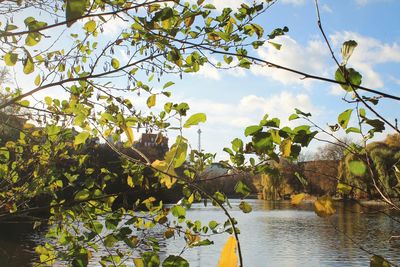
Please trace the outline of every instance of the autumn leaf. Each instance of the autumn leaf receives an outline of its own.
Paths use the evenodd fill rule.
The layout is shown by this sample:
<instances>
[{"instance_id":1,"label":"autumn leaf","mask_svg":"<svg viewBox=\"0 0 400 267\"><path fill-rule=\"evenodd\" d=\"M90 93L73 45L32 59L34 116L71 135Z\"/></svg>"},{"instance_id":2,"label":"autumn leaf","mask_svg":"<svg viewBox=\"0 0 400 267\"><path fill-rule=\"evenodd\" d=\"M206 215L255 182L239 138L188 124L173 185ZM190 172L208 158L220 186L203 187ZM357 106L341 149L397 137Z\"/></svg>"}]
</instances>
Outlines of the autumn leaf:
<instances>
[{"instance_id":1,"label":"autumn leaf","mask_svg":"<svg viewBox=\"0 0 400 267\"><path fill-rule=\"evenodd\" d=\"M229 236L229 237L221 253L220 259L219 260L218 267L237 267L238 265L238 257L236 253L237 243L237 242L234 236Z\"/></svg>"},{"instance_id":2,"label":"autumn leaf","mask_svg":"<svg viewBox=\"0 0 400 267\"><path fill-rule=\"evenodd\" d=\"M291 197L291 203L292 205L296 205L300 204L300 202L304 199L305 195L304 193L299 193L301 194L297 194Z\"/></svg>"},{"instance_id":3,"label":"autumn leaf","mask_svg":"<svg viewBox=\"0 0 400 267\"><path fill-rule=\"evenodd\" d=\"M329 196L323 196L315 201L314 204L314 210L317 215L321 217L327 217L333 215L336 211L333 205L333 202L331 197Z\"/></svg>"}]
</instances>

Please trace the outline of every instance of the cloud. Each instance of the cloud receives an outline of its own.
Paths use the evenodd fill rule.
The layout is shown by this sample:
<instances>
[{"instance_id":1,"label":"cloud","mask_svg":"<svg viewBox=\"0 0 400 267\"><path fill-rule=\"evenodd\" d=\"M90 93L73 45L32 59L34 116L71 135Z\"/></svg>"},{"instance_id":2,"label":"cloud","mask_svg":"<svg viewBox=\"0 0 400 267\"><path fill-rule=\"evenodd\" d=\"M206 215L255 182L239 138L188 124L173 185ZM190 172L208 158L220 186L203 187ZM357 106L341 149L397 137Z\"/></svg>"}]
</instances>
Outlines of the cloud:
<instances>
[{"instance_id":1,"label":"cloud","mask_svg":"<svg viewBox=\"0 0 400 267\"><path fill-rule=\"evenodd\" d=\"M358 33L346 31L337 32L329 36L331 44L336 53L338 60L341 60L340 55L340 50L343 42L349 40L356 40L358 45L348 63L349 67L353 67L363 75L363 85L372 88L383 88L385 84L382 76L376 69L378 65L390 63L400 63L400 44L396 43L385 43L378 39L362 35ZM327 77L333 77L336 67L331 58L325 43L320 39L316 39L309 41L305 44L299 43L289 36L280 36L273 41L282 44L281 50L275 49L272 45L266 44L256 52L260 58L276 64L307 73ZM285 85L300 85L309 88L315 81L308 79L301 79L302 77L296 74L273 68L268 68L264 66L254 66L251 71L256 75L263 76L281 83ZM332 88L331 93L338 94L338 90Z\"/></svg>"},{"instance_id":2,"label":"cloud","mask_svg":"<svg viewBox=\"0 0 400 267\"><path fill-rule=\"evenodd\" d=\"M329 59L330 61L329 54L324 43L320 40L311 40L304 46L289 36L281 36L273 40L275 42L283 45L280 50L275 49L272 45L266 43L263 47L258 50L258 56L263 59L276 64L311 74L326 76L330 74L327 70ZM300 85L309 87L313 81L305 79L301 79L301 76L280 69L257 66L252 68L253 74L267 77L280 82L285 85Z\"/></svg>"},{"instance_id":3,"label":"cloud","mask_svg":"<svg viewBox=\"0 0 400 267\"><path fill-rule=\"evenodd\" d=\"M222 62L213 57L209 57L208 59L211 64L207 63L200 67L199 71L195 73L192 73L192 75L201 76L207 79L216 80L216 81L221 80L222 77L227 75L235 77L243 77L247 74L246 73L244 69L239 67L231 68L229 67L237 65L239 61L237 59L233 59L232 63L229 65L222 61ZM215 66L219 63L220 63L220 68L217 68L212 65L216 65Z\"/></svg>"},{"instance_id":4,"label":"cloud","mask_svg":"<svg viewBox=\"0 0 400 267\"><path fill-rule=\"evenodd\" d=\"M272 117L278 117L287 123L289 123L286 119L293 113L295 108L318 115L319 111L312 102L310 96L304 93L296 94L285 91L280 92L280 93L266 97L251 95L244 96L234 103L225 103L212 100L198 99L191 99L187 100L193 112L206 112L208 117L207 123L215 127L220 127L224 128L228 127L239 128L243 128L251 124L256 124L265 114L269 114Z\"/></svg>"},{"instance_id":5,"label":"cloud","mask_svg":"<svg viewBox=\"0 0 400 267\"><path fill-rule=\"evenodd\" d=\"M237 137L244 138L244 129L250 125L258 124L265 114L269 114L270 118L276 117L281 119L281 126L295 126L302 121L288 121L287 119L294 111L295 107L307 112L311 112L316 119L319 113L319 109L308 94L296 94L285 91L263 97L251 94L243 96L233 102L227 103L222 100L198 99L181 99L191 107L189 115L199 112L205 112L207 115L207 121L199 126L202 131L201 140L202 138L202 147L205 151L218 153L218 159L225 159L226 155L221 152L223 147L230 146L230 141ZM197 147L198 134L197 133L197 127L193 127L187 130L186 128L184 133L191 143L192 147ZM172 135L169 138L174 139Z\"/></svg>"},{"instance_id":6,"label":"cloud","mask_svg":"<svg viewBox=\"0 0 400 267\"><path fill-rule=\"evenodd\" d=\"M333 11L331 7L327 4L322 4L321 9L323 11L327 13L332 13Z\"/></svg>"},{"instance_id":7,"label":"cloud","mask_svg":"<svg viewBox=\"0 0 400 267\"><path fill-rule=\"evenodd\" d=\"M369 4L378 3L382 3L392 1L390 0L355 0L356 4L360 6L365 6Z\"/></svg>"},{"instance_id":8,"label":"cloud","mask_svg":"<svg viewBox=\"0 0 400 267\"><path fill-rule=\"evenodd\" d=\"M284 4L290 4L296 6L304 5L306 2L306 0L282 0L280 1Z\"/></svg>"}]
</instances>

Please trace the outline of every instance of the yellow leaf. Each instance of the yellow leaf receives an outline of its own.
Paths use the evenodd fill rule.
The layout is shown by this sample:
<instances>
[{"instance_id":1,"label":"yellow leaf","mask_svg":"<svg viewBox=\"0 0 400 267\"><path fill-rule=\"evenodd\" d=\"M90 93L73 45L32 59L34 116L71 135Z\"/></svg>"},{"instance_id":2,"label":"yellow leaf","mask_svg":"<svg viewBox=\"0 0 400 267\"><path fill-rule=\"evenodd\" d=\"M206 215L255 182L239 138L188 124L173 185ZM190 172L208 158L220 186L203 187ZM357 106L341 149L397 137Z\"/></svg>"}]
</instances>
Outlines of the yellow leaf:
<instances>
[{"instance_id":1,"label":"yellow leaf","mask_svg":"<svg viewBox=\"0 0 400 267\"><path fill-rule=\"evenodd\" d=\"M186 232L185 235L186 241L189 247L191 247L197 243L200 242L200 236L197 234L193 234L189 232Z\"/></svg>"},{"instance_id":2,"label":"yellow leaf","mask_svg":"<svg viewBox=\"0 0 400 267\"><path fill-rule=\"evenodd\" d=\"M292 196L291 200L291 204L293 205L297 205L301 203L300 202L304 199L305 195L304 193L299 193L301 194L297 194L293 196Z\"/></svg>"},{"instance_id":3,"label":"yellow leaf","mask_svg":"<svg viewBox=\"0 0 400 267\"><path fill-rule=\"evenodd\" d=\"M160 182L161 183L165 185L169 190L176 181L176 174L173 166L171 166L164 161L157 160L152 163L152 167L162 172L160 176L161 177ZM170 174L171 176L170 176L168 175L166 174ZM170 177L173 176L175 177Z\"/></svg>"},{"instance_id":4,"label":"yellow leaf","mask_svg":"<svg viewBox=\"0 0 400 267\"><path fill-rule=\"evenodd\" d=\"M218 267L237 267L238 265L238 257L236 253L237 244L236 240L234 236L230 236L227 241L221 253L220 259L219 260Z\"/></svg>"},{"instance_id":5,"label":"yellow leaf","mask_svg":"<svg viewBox=\"0 0 400 267\"><path fill-rule=\"evenodd\" d=\"M135 144L134 143L134 135L132 130L133 129L127 126L123 126L125 127L122 127L127 137L130 144L131 145Z\"/></svg>"},{"instance_id":6,"label":"yellow leaf","mask_svg":"<svg viewBox=\"0 0 400 267\"><path fill-rule=\"evenodd\" d=\"M333 205L333 202L331 197L329 196L323 196L315 201L314 204L314 210L317 215L321 217L325 217L333 215L336 211Z\"/></svg>"},{"instance_id":7,"label":"yellow leaf","mask_svg":"<svg viewBox=\"0 0 400 267\"><path fill-rule=\"evenodd\" d=\"M41 78L40 74L38 74L35 79L34 84L37 86L39 86L41 82Z\"/></svg>"},{"instance_id":8,"label":"yellow leaf","mask_svg":"<svg viewBox=\"0 0 400 267\"><path fill-rule=\"evenodd\" d=\"M292 142L290 141L292 140L286 139L281 142L280 150L281 148L282 156L285 157L289 157L291 153L291 148Z\"/></svg>"},{"instance_id":9,"label":"yellow leaf","mask_svg":"<svg viewBox=\"0 0 400 267\"><path fill-rule=\"evenodd\" d=\"M193 23L195 19L195 16L189 16L191 17L187 17L185 20L185 25L188 27L190 27Z\"/></svg>"},{"instance_id":10,"label":"yellow leaf","mask_svg":"<svg viewBox=\"0 0 400 267\"><path fill-rule=\"evenodd\" d=\"M31 129L35 127L35 125L30 123L25 123L23 126L24 129Z\"/></svg>"},{"instance_id":11,"label":"yellow leaf","mask_svg":"<svg viewBox=\"0 0 400 267\"><path fill-rule=\"evenodd\" d=\"M128 174L127 181L128 187L129 185L132 189L134 186L134 185L132 177L129 175Z\"/></svg>"},{"instance_id":12,"label":"yellow leaf","mask_svg":"<svg viewBox=\"0 0 400 267\"><path fill-rule=\"evenodd\" d=\"M147 99L147 106L150 108L156 105L156 96L157 95L153 94Z\"/></svg>"},{"instance_id":13,"label":"yellow leaf","mask_svg":"<svg viewBox=\"0 0 400 267\"><path fill-rule=\"evenodd\" d=\"M133 261L135 265L135 267L144 267L144 263L142 259L140 258L134 258Z\"/></svg>"}]
</instances>

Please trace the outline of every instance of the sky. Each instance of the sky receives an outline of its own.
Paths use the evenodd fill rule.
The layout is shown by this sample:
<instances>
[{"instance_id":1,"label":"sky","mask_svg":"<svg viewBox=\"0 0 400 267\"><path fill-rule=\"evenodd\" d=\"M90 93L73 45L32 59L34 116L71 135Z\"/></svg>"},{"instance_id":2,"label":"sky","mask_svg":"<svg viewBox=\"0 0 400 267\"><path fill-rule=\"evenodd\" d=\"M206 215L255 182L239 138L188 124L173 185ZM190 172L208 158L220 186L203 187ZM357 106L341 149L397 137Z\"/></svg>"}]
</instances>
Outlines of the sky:
<instances>
[{"instance_id":1,"label":"sky","mask_svg":"<svg viewBox=\"0 0 400 267\"><path fill-rule=\"evenodd\" d=\"M328 124L337 124L337 117L340 112L352 106L341 100L346 94L339 86L308 79L278 69L255 67L249 69L217 70L207 64L198 73L185 75L182 80L174 76L168 77L176 83L171 89L173 102L188 102L191 108L190 114L201 112L207 113L207 122L200 125L202 132L202 149L208 152L218 153L217 159L225 158L223 148L230 145L230 141L237 137L243 138L245 127L259 122L266 113L273 117L281 118L282 125L293 126L300 122L288 122L286 118L298 108L313 115L312 120L325 129ZM343 42L351 39L357 41L358 45L348 64L363 75L362 85L400 96L400 18L398 14L400 10L400 0L320 0L320 6L322 24L336 55L340 59L340 49ZM255 21L263 26L267 34L277 27L287 26L290 30L286 36L276 38L274 42L282 44L280 51L267 43L253 54L271 62L303 71L314 75L333 78L336 68L318 28L314 0L281 0ZM392 121L396 118L400 118L400 104L393 101L383 100L378 108L379 112ZM197 148L197 126L183 131L193 148ZM227 5L233 7L238 6L244 0L207 0L219 8ZM117 21L105 29L105 34L111 35L124 25L121 21ZM28 88L34 77L21 78L22 87ZM127 57L126 52L120 49L119 54L121 60ZM309 149L313 150L321 144L313 143ZM376 138L382 138L391 130L387 130ZM46 95L59 93L46 91L40 94ZM169 134L170 139L174 139L174 133ZM218 60L211 55L210 60Z\"/></svg>"},{"instance_id":2,"label":"sky","mask_svg":"<svg viewBox=\"0 0 400 267\"><path fill-rule=\"evenodd\" d=\"M328 124L337 124L337 116L342 110L354 107L341 100L346 94L339 86L306 79L281 70L269 68L253 68L249 70L217 71L207 66L197 74L177 82L174 88L174 96L189 103L193 112L205 111L208 116L207 123L200 126L202 132L202 147L207 151L218 152L225 146L230 146L230 141L237 137L244 138L243 131L246 126L257 124L264 114L281 119L282 123L290 126L304 122L287 121L288 116L297 108L312 113L314 122L326 129ZM342 42L352 39L357 41L358 45L348 64L363 75L362 85L400 96L400 18L397 13L400 9L400 1L380 0L356 0L348 1L341 0L337 1L320 1L321 20L325 31L339 59ZM290 32L285 36L275 40L282 45L280 51L269 45L265 45L255 54L264 59L312 74L333 78L336 68L318 28L314 0L283 0L274 6L257 22L263 26L267 33L277 27L287 26ZM400 105L394 101L384 100L378 110L392 121L400 116ZM196 129L186 131L196 148ZM388 129L382 134L376 136L377 140L392 132ZM315 142L310 146L312 151L322 143ZM240 1L226 1L234 5ZM343 132L337 132L338 136L343 136ZM215 0L214 3L222 3Z\"/></svg>"}]
</instances>

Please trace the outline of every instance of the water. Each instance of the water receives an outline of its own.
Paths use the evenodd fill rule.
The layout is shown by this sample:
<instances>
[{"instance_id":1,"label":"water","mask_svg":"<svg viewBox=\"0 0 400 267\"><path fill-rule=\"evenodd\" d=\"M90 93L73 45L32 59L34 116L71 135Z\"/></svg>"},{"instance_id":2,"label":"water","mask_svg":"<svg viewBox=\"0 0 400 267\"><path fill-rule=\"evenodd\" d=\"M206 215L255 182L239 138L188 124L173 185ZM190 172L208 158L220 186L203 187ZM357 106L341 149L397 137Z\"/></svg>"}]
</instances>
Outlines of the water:
<instances>
[{"instance_id":1,"label":"water","mask_svg":"<svg viewBox=\"0 0 400 267\"><path fill-rule=\"evenodd\" d=\"M237 207L239 200L232 200L233 207L232 214L239 222L238 226L241 231L240 238L245 266L253 267L278 266L369 266L370 255L359 248L359 244L366 250L383 256L395 263L400 263L400 239L388 241L391 236L400 234L400 224L381 213L373 212L366 212L357 205L337 203L337 214L327 219L317 217L312 210L312 205L305 204L298 208L294 208L287 202L276 202L256 200L248 200L253 206L253 212L244 215ZM43 241L43 236L26 231L8 230L8 235L0 234L0 267L29 266L34 259L34 255L31 251L35 243ZM199 247L186 250L183 255L190 263L191 267L217 266L220 252L227 238L226 234L209 237L216 244L206 247ZM193 220L224 222L226 219L221 211L217 208L210 206L205 207L201 204L195 204L191 210L187 212L187 217ZM161 243L162 257L171 254L180 254L185 242L180 238ZM8 253L7 260L4 254Z\"/></svg>"}]
</instances>

